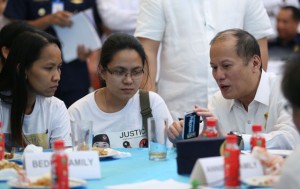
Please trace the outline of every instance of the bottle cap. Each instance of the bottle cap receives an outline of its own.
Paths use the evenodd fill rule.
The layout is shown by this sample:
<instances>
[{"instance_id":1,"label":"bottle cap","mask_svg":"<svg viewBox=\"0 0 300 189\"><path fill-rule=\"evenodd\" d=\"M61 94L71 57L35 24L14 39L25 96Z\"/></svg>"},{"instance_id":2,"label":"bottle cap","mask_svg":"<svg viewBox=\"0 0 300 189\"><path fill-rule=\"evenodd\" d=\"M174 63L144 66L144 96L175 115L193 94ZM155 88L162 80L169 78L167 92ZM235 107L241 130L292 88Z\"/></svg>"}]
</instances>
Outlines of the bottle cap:
<instances>
[{"instance_id":1,"label":"bottle cap","mask_svg":"<svg viewBox=\"0 0 300 189\"><path fill-rule=\"evenodd\" d=\"M62 140L57 140L53 142L54 149L58 150L63 149L64 149L64 141Z\"/></svg>"},{"instance_id":2,"label":"bottle cap","mask_svg":"<svg viewBox=\"0 0 300 189\"><path fill-rule=\"evenodd\" d=\"M227 135L226 138L226 143L236 143L237 145L238 137L235 135Z\"/></svg>"},{"instance_id":3,"label":"bottle cap","mask_svg":"<svg viewBox=\"0 0 300 189\"><path fill-rule=\"evenodd\" d=\"M216 119L214 118L207 118L206 123L207 126L216 126Z\"/></svg>"},{"instance_id":4,"label":"bottle cap","mask_svg":"<svg viewBox=\"0 0 300 189\"><path fill-rule=\"evenodd\" d=\"M258 124L254 124L253 126L252 124L252 131L255 132L261 132L262 130L262 126Z\"/></svg>"}]
</instances>

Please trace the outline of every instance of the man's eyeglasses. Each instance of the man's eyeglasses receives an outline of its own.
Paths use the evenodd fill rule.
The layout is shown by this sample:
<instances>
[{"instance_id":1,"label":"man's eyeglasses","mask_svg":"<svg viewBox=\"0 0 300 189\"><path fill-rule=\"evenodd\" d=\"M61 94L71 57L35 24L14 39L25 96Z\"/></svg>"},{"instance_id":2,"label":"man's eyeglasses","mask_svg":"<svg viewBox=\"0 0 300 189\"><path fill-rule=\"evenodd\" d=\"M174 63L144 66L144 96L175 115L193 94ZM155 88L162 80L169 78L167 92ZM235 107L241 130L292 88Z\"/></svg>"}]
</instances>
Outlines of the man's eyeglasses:
<instances>
[{"instance_id":1,"label":"man's eyeglasses","mask_svg":"<svg viewBox=\"0 0 300 189\"><path fill-rule=\"evenodd\" d=\"M130 72L129 72L125 69L118 69L112 70L114 69L110 70L110 69L106 67L105 69L112 75L117 78L120 79L126 78L129 74L130 75L132 79L140 79L144 72L143 68L139 68L135 69Z\"/></svg>"}]
</instances>

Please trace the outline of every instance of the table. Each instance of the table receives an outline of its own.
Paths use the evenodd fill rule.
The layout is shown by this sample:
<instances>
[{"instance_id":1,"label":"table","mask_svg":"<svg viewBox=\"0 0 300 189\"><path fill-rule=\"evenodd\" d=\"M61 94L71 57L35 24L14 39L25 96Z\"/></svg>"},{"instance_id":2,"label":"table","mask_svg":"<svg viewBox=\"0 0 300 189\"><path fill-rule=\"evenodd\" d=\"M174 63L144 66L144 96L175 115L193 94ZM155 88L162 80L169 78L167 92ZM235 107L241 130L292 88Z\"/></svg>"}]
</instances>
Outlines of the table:
<instances>
[{"instance_id":1,"label":"table","mask_svg":"<svg viewBox=\"0 0 300 189\"><path fill-rule=\"evenodd\" d=\"M100 162L102 178L99 180L92 181L88 181L87 188L105 188L105 186L120 184L132 183L145 181L153 179L162 180L172 179L176 180L180 182L189 183L189 176L182 176L177 174L176 153L174 149L170 149L168 153L168 159L165 161L150 161L148 158L148 149L142 148L134 148L130 149L116 149L121 151L130 152L133 156L121 159L101 159Z\"/></svg>"},{"instance_id":2,"label":"table","mask_svg":"<svg viewBox=\"0 0 300 189\"><path fill-rule=\"evenodd\" d=\"M179 182L189 183L189 175L177 175L177 166L176 159L177 155L175 149L168 149L168 157L166 161L150 161L148 158L148 148L123 148L121 149L117 149L115 150L126 152L130 152L132 156L124 158L119 159L109 158L104 159L100 159L101 178L96 180L87 180L87 184L85 189L103 189L107 186L123 184L127 184L141 182L150 180L154 179L164 181L169 179L173 179ZM4 182L0 182L0 189L9 189L9 186ZM241 185L241 189L245 189L252 188L251 186Z\"/></svg>"},{"instance_id":3,"label":"table","mask_svg":"<svg viewBox=\"0 0 300 189\"><path fill-rule=\"evenodd\" d=\"M100 160L101 175L101 179L93 180L88 180L87 183L86 188L91 189L103 189L107 186L113 185L134 183L141 182L153 179L164 181L164 180L173 179L179 182L189 183L189 175L177 175L176 153L175 149L168 149L168 159L165 161L150 161L148 158L148 148L137 148L127 149L123 148L121 149L115 149L117 150L127 152L129 152L133 155L130 157L118 159L108 158ZM10 187L4 182L0 182L0 189L7 189Z\"/></svg>"}]
</instances>

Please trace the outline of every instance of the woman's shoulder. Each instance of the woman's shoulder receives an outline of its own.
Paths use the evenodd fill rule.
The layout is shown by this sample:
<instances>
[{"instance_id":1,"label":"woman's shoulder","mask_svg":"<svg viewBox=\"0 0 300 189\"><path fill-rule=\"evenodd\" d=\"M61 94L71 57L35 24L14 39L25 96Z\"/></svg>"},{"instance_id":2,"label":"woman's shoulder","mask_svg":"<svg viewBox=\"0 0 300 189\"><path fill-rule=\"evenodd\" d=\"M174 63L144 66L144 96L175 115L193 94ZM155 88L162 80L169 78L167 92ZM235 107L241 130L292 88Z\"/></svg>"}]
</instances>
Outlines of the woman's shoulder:
<instances>
[{"instance_id":1,"label":"woman's shoulder","mask_svg":"<svg viewBox=\"0 0 300 189\"><path fill-rule=\"evenodd\" d=\"M53 96L51 97L37 96L36 99L36 101L34 109L34 114L40 114L38 113L46 114L59 113L59 114L63 112L67 112L67 109L65 103L61 100L56 97Z\"/></svg>"},{"instance_id":2,"label":"woman's shoulder","mask_svg":"<svg viewBox=\"0 0 300 189\"><path fill-rule=\"evenodd\" d=\"M36 101L36 103L38 103L50 106L59 106L64 105L64 102L58 98L54 96L51 97L37 96Z\"/></svg>"},{"instance_id":3,"label":"woman's shoulder","mask_svg":"<svg viewBox=\"0 0 300 189\"><path fill-rule=\"evenodd\" d=\"M148 91L149 93L149 97L152 98L162 99L162 97L157 93L152 91Z\"/></svg>"},{"instance_id":4,"label":"woman's shoulder","mask_svg":"<svg viewBox=\"0 0 300 189\"><path fill-rule=\"evenodd\" d=\"M94 96L96 91L95 91L93 92L92 92L83 97L72 104L69 108L70 109L77 107L89 106L90 103L95 103L95 99Z\"/></svg>"}]
</instances>

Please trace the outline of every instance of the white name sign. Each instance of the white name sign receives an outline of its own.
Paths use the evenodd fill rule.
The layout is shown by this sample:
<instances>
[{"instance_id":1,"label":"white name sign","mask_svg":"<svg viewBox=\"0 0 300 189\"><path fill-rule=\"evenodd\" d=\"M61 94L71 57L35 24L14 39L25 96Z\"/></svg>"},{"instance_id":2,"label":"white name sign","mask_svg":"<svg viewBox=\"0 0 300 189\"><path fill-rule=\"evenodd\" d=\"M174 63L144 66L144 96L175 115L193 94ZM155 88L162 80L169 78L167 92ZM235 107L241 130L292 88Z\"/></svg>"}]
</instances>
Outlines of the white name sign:
<instances>
[{"instance_id":1,"label":"white name sign","mask_svg":"<svg viewBox=\"0 0 300 189\"><path fill-rule=\"evenodd\" d=\"M196 180L198 180L201 184L205 184L209 186L223 186L224 184L224 157L222 156L217 156L219 157L202 158L198 159L195 164L191 175L191 181ZM263 168L261 164L258 159L257 159L251 155L240 155L240 180L255 176L259 176L263 175Z\"/></svg>"},{"instance_id":2,"label":"white name sign","mask_svg":"<svg viewBox=\"0 0 300 189\"><path fill-rule=\"evenodd\" d=\"M69 177L87 179L97 179L101 177L100 164L99 157L96 151L80 151L76 152L67 152L69 160ZM51 173L51 160L52 152L45 152L43 153L28 153L24 154L25 164L25 169L28 176L33 177L40 176Z\"/></svg>"}]
</instances>

